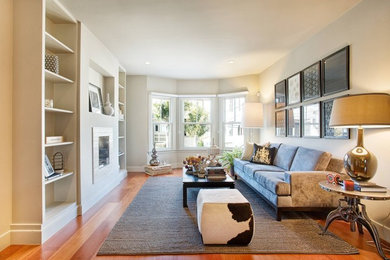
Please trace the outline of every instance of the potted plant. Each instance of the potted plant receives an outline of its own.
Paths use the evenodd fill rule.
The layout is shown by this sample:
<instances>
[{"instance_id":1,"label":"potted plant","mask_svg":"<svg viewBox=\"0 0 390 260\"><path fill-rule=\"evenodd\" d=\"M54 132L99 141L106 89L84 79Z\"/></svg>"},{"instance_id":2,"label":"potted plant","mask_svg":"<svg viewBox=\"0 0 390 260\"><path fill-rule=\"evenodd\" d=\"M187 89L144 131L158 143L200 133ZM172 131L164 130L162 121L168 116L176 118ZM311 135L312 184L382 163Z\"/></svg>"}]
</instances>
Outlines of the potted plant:
<instances>
[{"instance_id":1,"label":"potted plant","mask_svg":"<svg viewBox=\"0 0 390 260\"><path fill-rule=\"evenodd\" d=\"M237 147L230 151L226 151L222 154L221 159L222 163L224 167L229 166L230 172L233 176L234 170L234 158L240 158L242 155L242 149Z\"/></svg>"}]
</instances>

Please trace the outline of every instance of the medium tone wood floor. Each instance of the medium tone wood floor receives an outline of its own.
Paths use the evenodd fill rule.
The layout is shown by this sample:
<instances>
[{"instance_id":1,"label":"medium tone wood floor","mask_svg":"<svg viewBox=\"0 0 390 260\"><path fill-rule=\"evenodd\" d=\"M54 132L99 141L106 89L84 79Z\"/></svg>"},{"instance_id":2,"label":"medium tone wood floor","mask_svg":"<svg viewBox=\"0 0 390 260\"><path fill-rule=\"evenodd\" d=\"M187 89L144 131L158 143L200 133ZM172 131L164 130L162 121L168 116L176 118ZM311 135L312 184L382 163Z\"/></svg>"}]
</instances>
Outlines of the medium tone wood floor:
<instances>
[{"instance_id":1,"label":"medium tone wood floor","mask_svg":"<svg viewBox=\"0 0 390 260\"><path fill-rule=\"evenodd\" d=\"M349 225L341 221L335 221L331 226L329 230L356 247L360 250L360 255L313 255L291 254L247 255L225 255L221 254L199 255L152 256L95 256L98 250L111 230L138 192L148 177L145 173L131 173L126 179L107 196L85 214L72 221L59 232L42 245L38 246L22 245L17 245L11 246L0 252L0 259L90 259L107 260L112 259L116 260L129 259L161 259L165 260L170 259L201 260L239 259L248 260L307 260L311 259L342 260L356 259L361 260L367 260L382 259L377 255L375 247L371 244L366 242L371 240L367 232L362 236L356 232L352 233L349 230ZM165 177L176 176L181 176L181 169L177 169L171 174ZM323 225L324 221L323 217L313 215L314 218Z\"/></svg>"}]
</instances>

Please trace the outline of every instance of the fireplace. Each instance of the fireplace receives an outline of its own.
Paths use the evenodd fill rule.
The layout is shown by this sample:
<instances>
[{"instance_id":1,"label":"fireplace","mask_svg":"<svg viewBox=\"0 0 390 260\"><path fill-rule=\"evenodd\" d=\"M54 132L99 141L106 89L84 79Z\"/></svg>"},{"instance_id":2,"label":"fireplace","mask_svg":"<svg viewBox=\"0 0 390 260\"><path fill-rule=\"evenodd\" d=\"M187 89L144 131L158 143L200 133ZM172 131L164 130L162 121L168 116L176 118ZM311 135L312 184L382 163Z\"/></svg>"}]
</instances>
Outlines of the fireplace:
<instances>
[{"instance_id":1,"label":"fireplace","mask_svg":"<svg viewBox=\"0 0 390 260\"><path fill-rule=\"evenodd\" d=\"M97 127L93 127L93 182L95 183L98 178L104 175L109 174L114 170L113 159L113 128Z\"/></svg>"}]
</instances>

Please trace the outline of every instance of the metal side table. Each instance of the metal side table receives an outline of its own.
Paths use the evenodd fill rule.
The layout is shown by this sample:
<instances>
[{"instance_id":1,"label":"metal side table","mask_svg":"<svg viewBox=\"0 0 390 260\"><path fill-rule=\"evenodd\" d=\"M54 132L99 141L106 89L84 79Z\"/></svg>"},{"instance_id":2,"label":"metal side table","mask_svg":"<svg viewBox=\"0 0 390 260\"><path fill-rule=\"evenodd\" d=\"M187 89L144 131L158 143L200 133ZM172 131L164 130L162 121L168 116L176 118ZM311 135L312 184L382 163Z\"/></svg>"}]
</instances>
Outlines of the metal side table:
<instances>
[{"instance_id":1,"label":"metal side table","mask_svg":"<svg viewBox=\"0 0 390 260\"><path fill-rule=\"evenodd\" d=\"M390 193L389 189L386 193L375 193L367 192L351 191L347 191L343 190L341 186L328 183L327 181L323 181L319 183L319 184L322 189L330 192L334 192L340 194L344 196L344 198L339 200L339 204L338 208L332 211L328 214L323 232L324 235L331 223L335 220L340 219L350 223L350 228L353 233L355 230L355 226L357 225L359 233L363 235L363 226L368 230L376 246L378 252L380 256L384 259L388 259L384 253L381 245L379 236L378 232L376 228L369 218L367 214L365 205L360 202L360 199L373 200L390 200Z\"/></svg>"}]
</instances>

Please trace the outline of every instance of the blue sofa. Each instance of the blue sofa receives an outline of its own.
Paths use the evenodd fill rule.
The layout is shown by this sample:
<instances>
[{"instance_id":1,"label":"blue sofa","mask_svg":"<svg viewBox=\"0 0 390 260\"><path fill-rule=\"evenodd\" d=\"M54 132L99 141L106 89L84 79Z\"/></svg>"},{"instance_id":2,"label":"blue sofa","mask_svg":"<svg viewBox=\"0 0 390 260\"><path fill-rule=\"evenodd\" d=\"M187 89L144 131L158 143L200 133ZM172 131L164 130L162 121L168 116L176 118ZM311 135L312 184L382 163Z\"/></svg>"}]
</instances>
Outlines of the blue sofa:
<instances>
[{"instance_id":1,"label":"blue sofa","mask_svg":"<svg viewBox=\"0 0 390 260\"><path fill-rule=\"evenodd\" d=\"M276 154L272 165L257 164L239 159L234 159L234 174L237 179L237 175L252 188L276 210L276 219L280 222L283 211L302 211L327 210L337 207L340 196L322 190L319 186L318 182L326 180L326 174L330 172L343 173L343 164L342 160L332 158L330 153L298 146L294 146L285 144L274 143L270 146L276 148Z\"/></svg>"}]
</instances>

